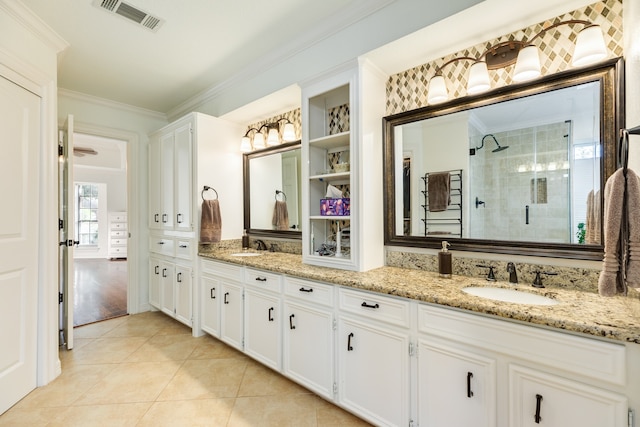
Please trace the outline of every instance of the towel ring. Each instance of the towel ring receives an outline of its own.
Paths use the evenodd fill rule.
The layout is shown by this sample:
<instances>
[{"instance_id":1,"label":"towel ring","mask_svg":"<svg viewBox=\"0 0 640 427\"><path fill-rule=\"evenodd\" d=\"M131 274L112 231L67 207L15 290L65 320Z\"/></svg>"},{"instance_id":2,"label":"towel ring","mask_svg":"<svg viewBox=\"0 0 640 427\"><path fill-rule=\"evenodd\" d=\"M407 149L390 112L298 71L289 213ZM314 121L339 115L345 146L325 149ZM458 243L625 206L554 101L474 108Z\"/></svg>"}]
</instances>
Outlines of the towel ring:
<instances>
[{"instance_id":1,"label":"towel ring","mask_svg":"<svg viewBox=\"0 0 640 427\"><path fill-rule=\"evenodd\" d=\"M216 200L218 199L218 195L217 191L213 188L205 185L201 193L201 196L203 201L207 200L204 196L205 191L209 190L213 190L214 191L216 196L215 199Z\"/></svg>"},{"instance_id":2,"label":"towel ring","mask_svg":"<svg viewBox=\"0 0 640 427\"><path fill-rule=\"evenodd\" d=\"M285 193L284 192L279 190L275 190L275 200L278 201L278 196L280 193L283 197L285 202L287 201L287 197Z\"/></svg>"}]
</instances>

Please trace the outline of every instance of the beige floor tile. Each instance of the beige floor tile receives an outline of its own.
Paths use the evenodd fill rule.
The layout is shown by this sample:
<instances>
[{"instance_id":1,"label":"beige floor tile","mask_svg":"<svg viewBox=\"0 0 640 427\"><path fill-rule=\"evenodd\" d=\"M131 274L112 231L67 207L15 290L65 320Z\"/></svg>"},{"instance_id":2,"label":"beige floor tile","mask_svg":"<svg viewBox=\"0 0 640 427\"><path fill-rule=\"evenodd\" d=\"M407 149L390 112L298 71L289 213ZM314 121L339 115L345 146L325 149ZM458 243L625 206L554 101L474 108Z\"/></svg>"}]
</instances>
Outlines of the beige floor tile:
<instances>
[{"instance_id":1,"label":"beige floor tile","mask_svg":"<svg viewBox=\"0 0 640 427\"><path fill-rule=\"evenodd\" d=\"M158 397L158 401L197 399L212 399L230 397L236 397L247 364L246 360L238 359L213 359L211 360L187 360L179 370L171 381Z\"/></svg>"},{"instance_id":2,"label":"beige floor tile","mask_svg":"<svg viewBox=\"0 0 640 427\"><path fill-rule=\"evenodd\" d=\"M372 426L368 422L364 421L339 407L327 401L320 399L320 402L317 408L317 427L361 427Z\"/></svg>"},{"instance_id":3,"label":"beige floor tile","mask_svg":"<svg viewBox=\"0 0 640 427\"><path fill-rule=\"evenodd\" d=\"M176 335L156 335L152 337L139 348L125 359L125 362L140 362L145 361L149 362L156 361L181 360L187 359L197 346L197 341L191 335L181 334Z\"/></svg>"},{"instance_id":4,"label":"beige floor tile","mask_svg":"<svg viewBox=\"0 0 640 427\"><path fill-rule=\"evenodd\" d=\"M294 394L286 397L278 396L245 397L237 398L228 425L230 427L253 427L257 426L266 427L282 427L289 426L293 427L316 426L317 422L316 410L319 398L314 395L306 394Z\"/></svg>"},{"instance_id":5,"label":"beige floor tile","mask_svg":"<svg viewBox=\"0 0 640 427\"><path fill-rule=\"evenodd\" d=\"M127 363L120 364L110 374L99 381L74 404L78 405L88 405L136 402L145 402L154 401L171 380L179 368L181 362L149 362Z\"/></svg>"},{"instance_id":6,"label":"beige floor tile","mask_svg":"<svg viewBox=\"0 0 640 427\"><path fill-rule=\"evenodd\" d=\"M234 399L202 399L204 400L174 401L156 402L147 413L138 425L138 427L195 427L204 426L209 427L226 426L234 404Z\"/></svg>"},{"instance_id":7,"label":"beige floor tile","mask_svg":"<svg viewBox=\"0 0 640 427\"><path fill-rule=\"evenodd\" d=\"M117 327L128 320L128 316L125 316L91 324L75 328L73 334L75 342L76 339L89 338L98 338L104 335Z\"/></svg>"},{"instance_id":8,"label":"beige floor tile","mask_svg":"<svg viewBox=\"0 0 640 427\"><path fill-rule=\"evenodd\" d=\"M99 338L88 344L80 348L72 350L66 355L65 360L72 362L70 363L88 364L120 363L143 345L149 338L147 337L125 337L121 338Z\"/></svg>"},{"instance_id":9,"label":"beige floor tile","mask_svg":"<svg viewBox=\"0 0 640 427\"><path fill-rule=\"evenodd\" d=\"M34 408L22 409L14 407L0 416L0 427L43 427L48 426L51 422L59 419L65 415L68 408Z\"/></svg>"},{"instance_id":10,"label":"beige floor tile","mask_svg":"<svg viewBox=\"0 0 640 427\"><path fill-rule=\"evenodd\" d=\"M239 351L208 335L206 335L201 337L197 338L197 346L189 357L189 359L222 359L226 358L247 359L247 356Z\"/></svg>"},{"instance_id":11,"label":"beige floor tile","mask_svg":"<svg viewBox=\"0 0 640 427\"><path fill-rule=\"evenodd\" d=\"M63 407L72 405L76 401L96 384L111 373L118 366L114 364L109 364L105 365L75 365L63 370L62 374L52 382L43 387L37 388L19 402L15 407L20 409L37 408Z\"/></svg>"},{"instance_id":12,"label":"beige floor tile","mask_svg":"<svg viewBox=\"0 0 640 427\"><path fill-rule=\"evenodd\" d=\"M68 409L63 416L52 422L46 427L135 427L147 411L152 404L150 401L146 403L131 403L104 405L75 406Z\"/></svg>"},{"instance_id":13,"label":"beige floor tile","mask_svg":"<svg viewBox=\"0 0 640 427\"><path fill-rule=\"evenodd\" d=\"M278 395L301 394L310 394L311 392L283 376L266 367L252 360L248 364L238 394L239 397Z\"/></svg>"}]
</instances>

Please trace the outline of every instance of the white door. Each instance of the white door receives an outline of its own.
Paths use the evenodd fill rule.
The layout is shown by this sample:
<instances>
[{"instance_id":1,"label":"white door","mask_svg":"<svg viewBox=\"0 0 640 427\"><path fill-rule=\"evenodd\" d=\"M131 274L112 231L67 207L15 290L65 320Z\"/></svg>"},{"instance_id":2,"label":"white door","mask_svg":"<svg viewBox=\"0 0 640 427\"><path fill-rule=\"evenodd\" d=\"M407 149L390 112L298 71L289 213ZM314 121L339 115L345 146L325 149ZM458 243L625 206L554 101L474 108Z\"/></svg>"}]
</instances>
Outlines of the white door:
<instances>
[{"instance_id":1,"label":"white door","mask_svg":"<svg viewBox=\"0 0 640 427\"><path fill-rule=\"evenodd\" d=\"M68 350L73 349L73 336L74 278L73 249L78 243L75 239L75 208L73 170L73 116L69 115L63 127L60 131L60 143L62 147L62 153L59 165L59 217L61 221L60 233L59 256L60 263L59 272L59 287L61 295L60 329L61 333L60 340L60 345L65 345Z\"/></svg>"},{"instance_id":2,"label":"white door","mask_svg":"<svg viewBox=\"0 0 640 427\"><path fill-rule=\"evenodd\" d=\"M1 323L0 334L0 415L36 387L38 275L39 196L40 130L40 98L32 93L0 76L0 148L2 152L0 159L0 191L4 208L0 212L0 315Z\"/></svg>"},{"instance_id":3,"label":"white door","mask_svg":"<svg viewBox=\"0 0 640 427\"><path fill-rule=\"evenodd\" d=\"M246 353L266 365L276 370L280 370L281 366L281 326L279 304L279 298L275 296L271 296L245 289L245 331L244 340Z\"/></svg>"}]
</instances>

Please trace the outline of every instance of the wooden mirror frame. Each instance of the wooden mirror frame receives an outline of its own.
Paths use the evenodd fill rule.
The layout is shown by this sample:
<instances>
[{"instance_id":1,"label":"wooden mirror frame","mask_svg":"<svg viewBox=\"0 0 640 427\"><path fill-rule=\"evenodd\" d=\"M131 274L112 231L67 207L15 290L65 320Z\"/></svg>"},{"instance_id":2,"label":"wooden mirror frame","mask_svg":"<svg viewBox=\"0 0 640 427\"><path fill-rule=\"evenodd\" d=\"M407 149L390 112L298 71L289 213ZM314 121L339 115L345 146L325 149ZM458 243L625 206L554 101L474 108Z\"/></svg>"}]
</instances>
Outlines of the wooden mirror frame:
<instances>
[{"instance_id":1,"label":"wooden mirror frame","mask_svg":"<svg viewBox=\"0 0 640 427\"><path fill-rule=\"evenodd\" d=\"M601 160L601 188L603 189L608 178L618 167L619 130L624 128L624 62L622 58L616 58L590 67L561 72L529 82L509 85L482 94L455 99L445 103L421 108L392 115L383 118L384 142L383 140L384 241L385 245L425 248L441 248L442 237L408 236L395 234L396 213L394 139L394 128L401 125L523 97L590 82L600 81L601 106L600 129L603 152ZM452 250L483 252L561 258L593 260L602 260L604 252L604 245L587 245L462 238L450 239Z\"/></svg>"},{"instance_id":2,"label":"wooden mirror frame","mask_svg":"<svg viewBox=\"0 0 640 427\"><path fill-rule=\"evenodd\" d=\"M244 228L250 235L259 237L274 238L281 238L302 240L302 233L298 230L282 230L260 229L252 228L251 223L250 185L250 160L252 159L284 152L294 150L301 147L301 140L285 143L268 148L243 154L243 192L244 214Z\"/></svg>"}]
</instances>

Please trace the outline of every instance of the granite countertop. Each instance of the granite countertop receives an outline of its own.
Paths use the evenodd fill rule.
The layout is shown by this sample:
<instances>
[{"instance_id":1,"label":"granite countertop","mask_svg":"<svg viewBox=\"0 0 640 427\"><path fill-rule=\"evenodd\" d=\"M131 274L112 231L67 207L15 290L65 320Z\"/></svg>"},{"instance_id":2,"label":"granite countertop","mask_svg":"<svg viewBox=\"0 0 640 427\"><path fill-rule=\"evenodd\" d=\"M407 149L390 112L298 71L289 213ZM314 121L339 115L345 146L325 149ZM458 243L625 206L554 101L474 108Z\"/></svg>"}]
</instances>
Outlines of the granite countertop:
<instances>
[{"instance_id":1,"label":"granite countertop","mask_svg":"<svg viewBox=\"0 0 640 427\"><path fill-rule=\"evenodd\" d=\"M437 304L534 324L626 342L640 343L640 299L624 297L603 297L591 292L553 288L536 289L528 285L514 285L504 282L488 282L481 278L454 275L451 279L440 278L437 273L420 270L392 267L383 267L364 272L355 272L303 264L301 255L262 251L260 256L241 257L231 255L241 251L231 249L201 248L199 255L206 258L247 266L303 278ZM461 290L468 286L488 286L515 289L545 296L558 301L557 305L547 306L510 303L469 295Z\"/></svg>"}]
</instances>

